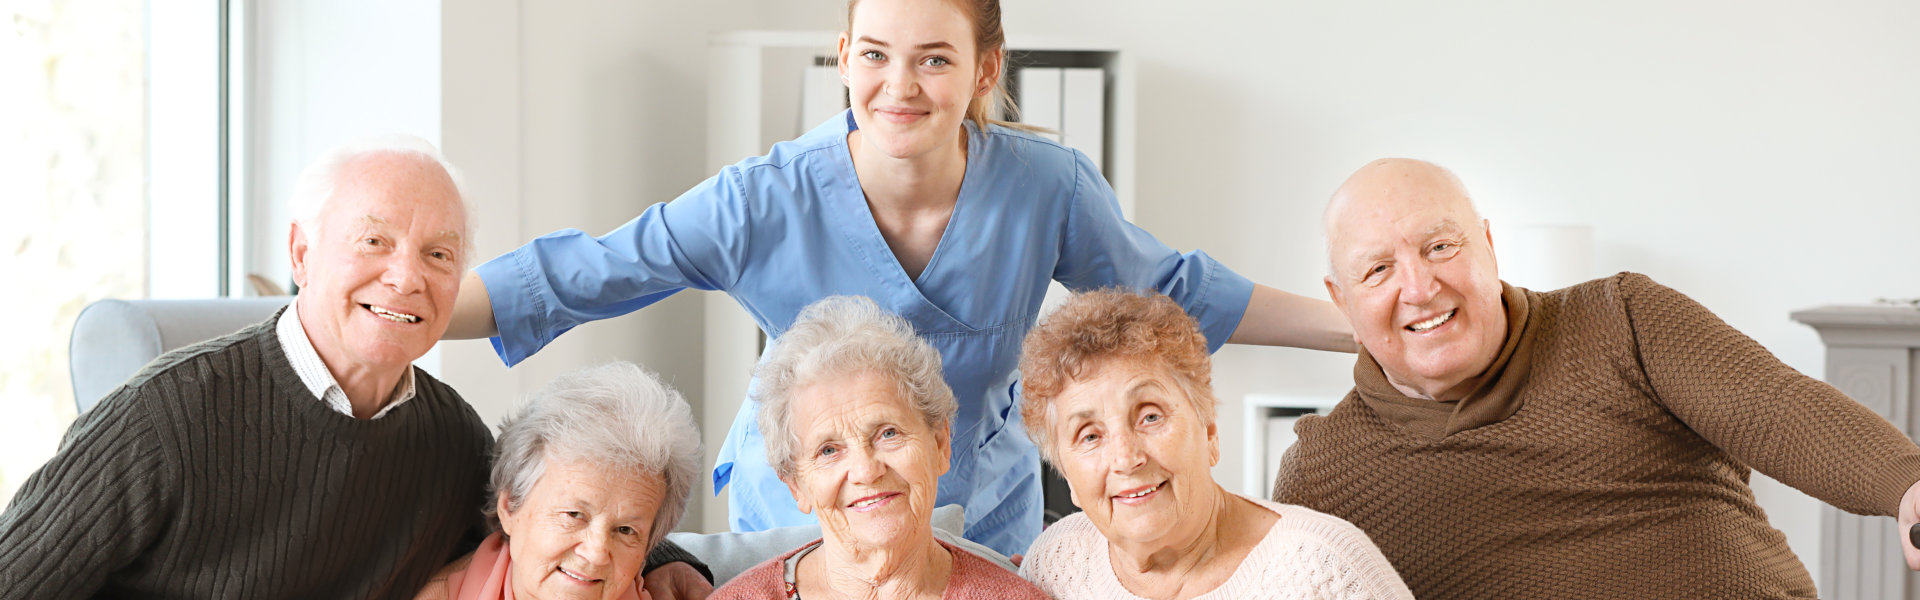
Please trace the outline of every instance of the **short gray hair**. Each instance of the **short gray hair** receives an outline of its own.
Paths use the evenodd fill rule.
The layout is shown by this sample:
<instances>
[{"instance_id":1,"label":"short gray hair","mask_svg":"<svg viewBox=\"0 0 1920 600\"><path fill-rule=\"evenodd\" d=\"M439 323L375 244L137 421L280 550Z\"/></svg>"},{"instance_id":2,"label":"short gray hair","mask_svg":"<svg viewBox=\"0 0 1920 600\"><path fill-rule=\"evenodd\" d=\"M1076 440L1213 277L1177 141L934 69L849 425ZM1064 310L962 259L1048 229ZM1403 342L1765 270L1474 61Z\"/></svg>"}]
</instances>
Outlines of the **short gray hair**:
<instances>
[{"instance_id":1,"label":"short gray hair","mask_svg":"<svg viewBox=\"0 0 1920 600\"><path fill-rule=\"evenodd\" d=\"M304 168L296 179L290 202L294 222L304 229L316 228L319 216L333 196L345 166L356 159L372 155L389 154L415 157L438 165L451 180L460 199L466 222L466 230L461 232L464 247L462 254L463 259L472 253L476 214L466 191L462 173L429 141L409 134L393 133L356 139L332 148Z\"/></svg>"},{"instance_id":2,"label":"short gray hair","mask_svg":"<svg viewBox=\"0 0 1920 600\"><path fill-rule=\"evenodd\" d=\"M865 373L879 374L895 381L900 393L931 428L943 430L950 427L958 408L952 391L944 379L939 352L915 334L909 322L862 296L830 296L805 307L788 330L779 336L771 353L754 371L758 386L753 398L759 403L757 422L762 434L768 462L782 477L793 475L793 455L798 439L791 422L791 403L798 390L829 377Z\"/></svg>"},{"instance_id":3,"label":"short gray hair","mask_svg":"<svg viewBox=\"0 0 1920 600\"><path fill-rule=\"evenodd\" d=\"M608 470L627 470L659 475L667 487L648 540L651 549L680 521L697 477L701 450L698 428L683 397L652 374L629 362L616 362L559 376L521 405L501 423L491 474L489 499L484 510L495 531L501 530L495 509L499 492L506 492L509 511L517 510L544 472L549 461L580 461Z\"/></svg>"}]
</instances>

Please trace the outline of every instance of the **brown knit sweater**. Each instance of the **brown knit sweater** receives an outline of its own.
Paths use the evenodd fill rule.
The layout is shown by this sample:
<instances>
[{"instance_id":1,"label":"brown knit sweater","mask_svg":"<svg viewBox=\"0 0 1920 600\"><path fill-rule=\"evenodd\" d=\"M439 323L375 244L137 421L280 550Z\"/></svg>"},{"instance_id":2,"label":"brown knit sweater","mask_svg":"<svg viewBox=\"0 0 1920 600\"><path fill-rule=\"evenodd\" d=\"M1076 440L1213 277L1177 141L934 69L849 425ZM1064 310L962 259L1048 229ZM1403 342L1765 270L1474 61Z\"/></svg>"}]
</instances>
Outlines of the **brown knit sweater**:
<instances>
[{"instance_id":1,"label":"brown knit sweater","mask_svg":"<svg viewBox=\"0 0 1920 600\"><path fill-rule=\"evenodd\" d=\"M1500 598L1807 598L1816 595L1812 579L1755 502L1748 484L1750 467L1852 513L1891 516L1904 491L1920 478L1920 449L1876 414L1823 383L1798 373L1692 300L1639 274L1624 273L1545 294L1507 286L1508 339L1482 387L1461 402L1408 399L1389 384L1375 361L1363 351L1355 368L1356 387L1327 417L1303 417L1277 476L1274 498L1346 518L1372 537L1418 598L1425 600Z\"/></svg>"}]
</instances>

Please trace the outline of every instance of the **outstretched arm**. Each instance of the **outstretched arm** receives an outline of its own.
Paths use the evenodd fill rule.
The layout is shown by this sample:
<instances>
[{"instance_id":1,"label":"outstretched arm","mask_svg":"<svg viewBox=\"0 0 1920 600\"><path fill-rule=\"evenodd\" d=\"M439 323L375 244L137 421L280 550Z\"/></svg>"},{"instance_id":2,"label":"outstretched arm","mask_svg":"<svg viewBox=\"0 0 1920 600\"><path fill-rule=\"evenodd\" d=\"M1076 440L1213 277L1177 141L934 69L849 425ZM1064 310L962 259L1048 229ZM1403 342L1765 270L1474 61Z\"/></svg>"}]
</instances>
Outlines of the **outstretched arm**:
<instances>
[{"instance_id":1,"label":"outstretched arm","mask_svg":"<svg viewBox=\"0 0 1920 600\"><path fill-rule=\"evenodd\" d=\"M488 293L483 281L477 272L469 271L462 279L449 326L441 339L475 339L488 338L499 335Z\"/></svg>"},{"instance_id":2,"label":"outstretched arm","mask_svg":"<svg viewBox=\"0 0 1920 600\"><path fill-rule=\"evenodd\" d=\"M1314 299L1256 284L1245 313L1234 332L1228 339L1228 343L1295 347L1326 351L1357 352L1353 330L1341 311L1328 301Z\"/></svg>"}]
</instances>

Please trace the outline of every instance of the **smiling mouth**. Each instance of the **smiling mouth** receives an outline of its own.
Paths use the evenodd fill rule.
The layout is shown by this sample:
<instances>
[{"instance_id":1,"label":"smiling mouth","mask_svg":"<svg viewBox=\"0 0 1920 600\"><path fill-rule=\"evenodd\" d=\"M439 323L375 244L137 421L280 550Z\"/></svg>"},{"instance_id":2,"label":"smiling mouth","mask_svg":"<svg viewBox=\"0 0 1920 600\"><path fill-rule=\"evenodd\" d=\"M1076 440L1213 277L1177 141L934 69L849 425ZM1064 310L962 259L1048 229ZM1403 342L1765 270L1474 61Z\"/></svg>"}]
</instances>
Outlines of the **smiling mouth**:
<instances>
[{"instance_id":1,"label":"smiling mouth","mask_svg":"<svg viewBox=\"0 0 1920 600\"><path fill-rule=\"evenodd\" d=\"M1154 485L1141 488L1135 492L1116 495L1114 497L1120 499L1134 499L1144 497L1157 491L1163 487L1166 482L1162 482Z\"/></svg>"},{"instance_id":2,"label":"smiling mouth","mask_svg":"<svg viewBox=\"0 0 1920 600\"><path fill-rule=\"evenodd\" d=\"M584 576L576 574L563 567L556 567L556 571L567 577L584 584L597 584L603 580L598 579L588 578Z\"/></svg>"},{"instance_id":3,"label":"smiling mouth","mask_svg":"<svg viewBox=\"0 0 1920 600\"><path fill-rule=\"evenodd\" d=\"M1454 309L1428 320L1406 326L1406 329L1417 333L1427 331L1439 326L1451 320L1456 314L1458 309Z\"/></svg>"},{"instance_id":4,"label":"smiling mouth","mask_svg":"<svg viewBox=\"0 0 1920 600\"><path fill-rule=\"evenodd\" d=\"M879 494L858 500L848 505L850 508L859 509L871 507L877 505L898 495L897 493L886 493Z\"/></svg>"},{"instance_id":5,"label":"smiling mouth","mask_svg":"<svg viewBox=\"0 0 1920 600\"><path fill-rule=\"evenodd\" d=\"M418 316L394 311L379 306L367 304L360 305L376 315L387 320L399 323L417 323L422 319Z\"/></svg>"}]
</instances>

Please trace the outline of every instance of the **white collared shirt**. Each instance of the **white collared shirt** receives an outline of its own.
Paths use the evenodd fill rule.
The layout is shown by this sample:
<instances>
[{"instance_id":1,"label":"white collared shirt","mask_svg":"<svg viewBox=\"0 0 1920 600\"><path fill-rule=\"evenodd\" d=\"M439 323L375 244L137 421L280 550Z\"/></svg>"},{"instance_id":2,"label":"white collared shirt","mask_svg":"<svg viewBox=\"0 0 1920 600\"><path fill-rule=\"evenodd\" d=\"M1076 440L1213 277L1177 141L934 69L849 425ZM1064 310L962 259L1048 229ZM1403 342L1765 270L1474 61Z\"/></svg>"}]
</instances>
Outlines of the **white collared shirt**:
<instances>
[{"instance_id":1,"label":"white collared shirt","mask_svg":"<svg viewBox=\"0 0 1920 600\"><path fill-rule=\"evenodd\" d=\"M351 403L318 354L302 326L298 314L298 302L296 298L283 313L276 326L278 338L289 361L301 380L314 396L326 403L333 409L349 417L354 417ZM410 364L390 400L372 419L378 419L415 396L414 369Z\"/></svg>"}]
</instances>

